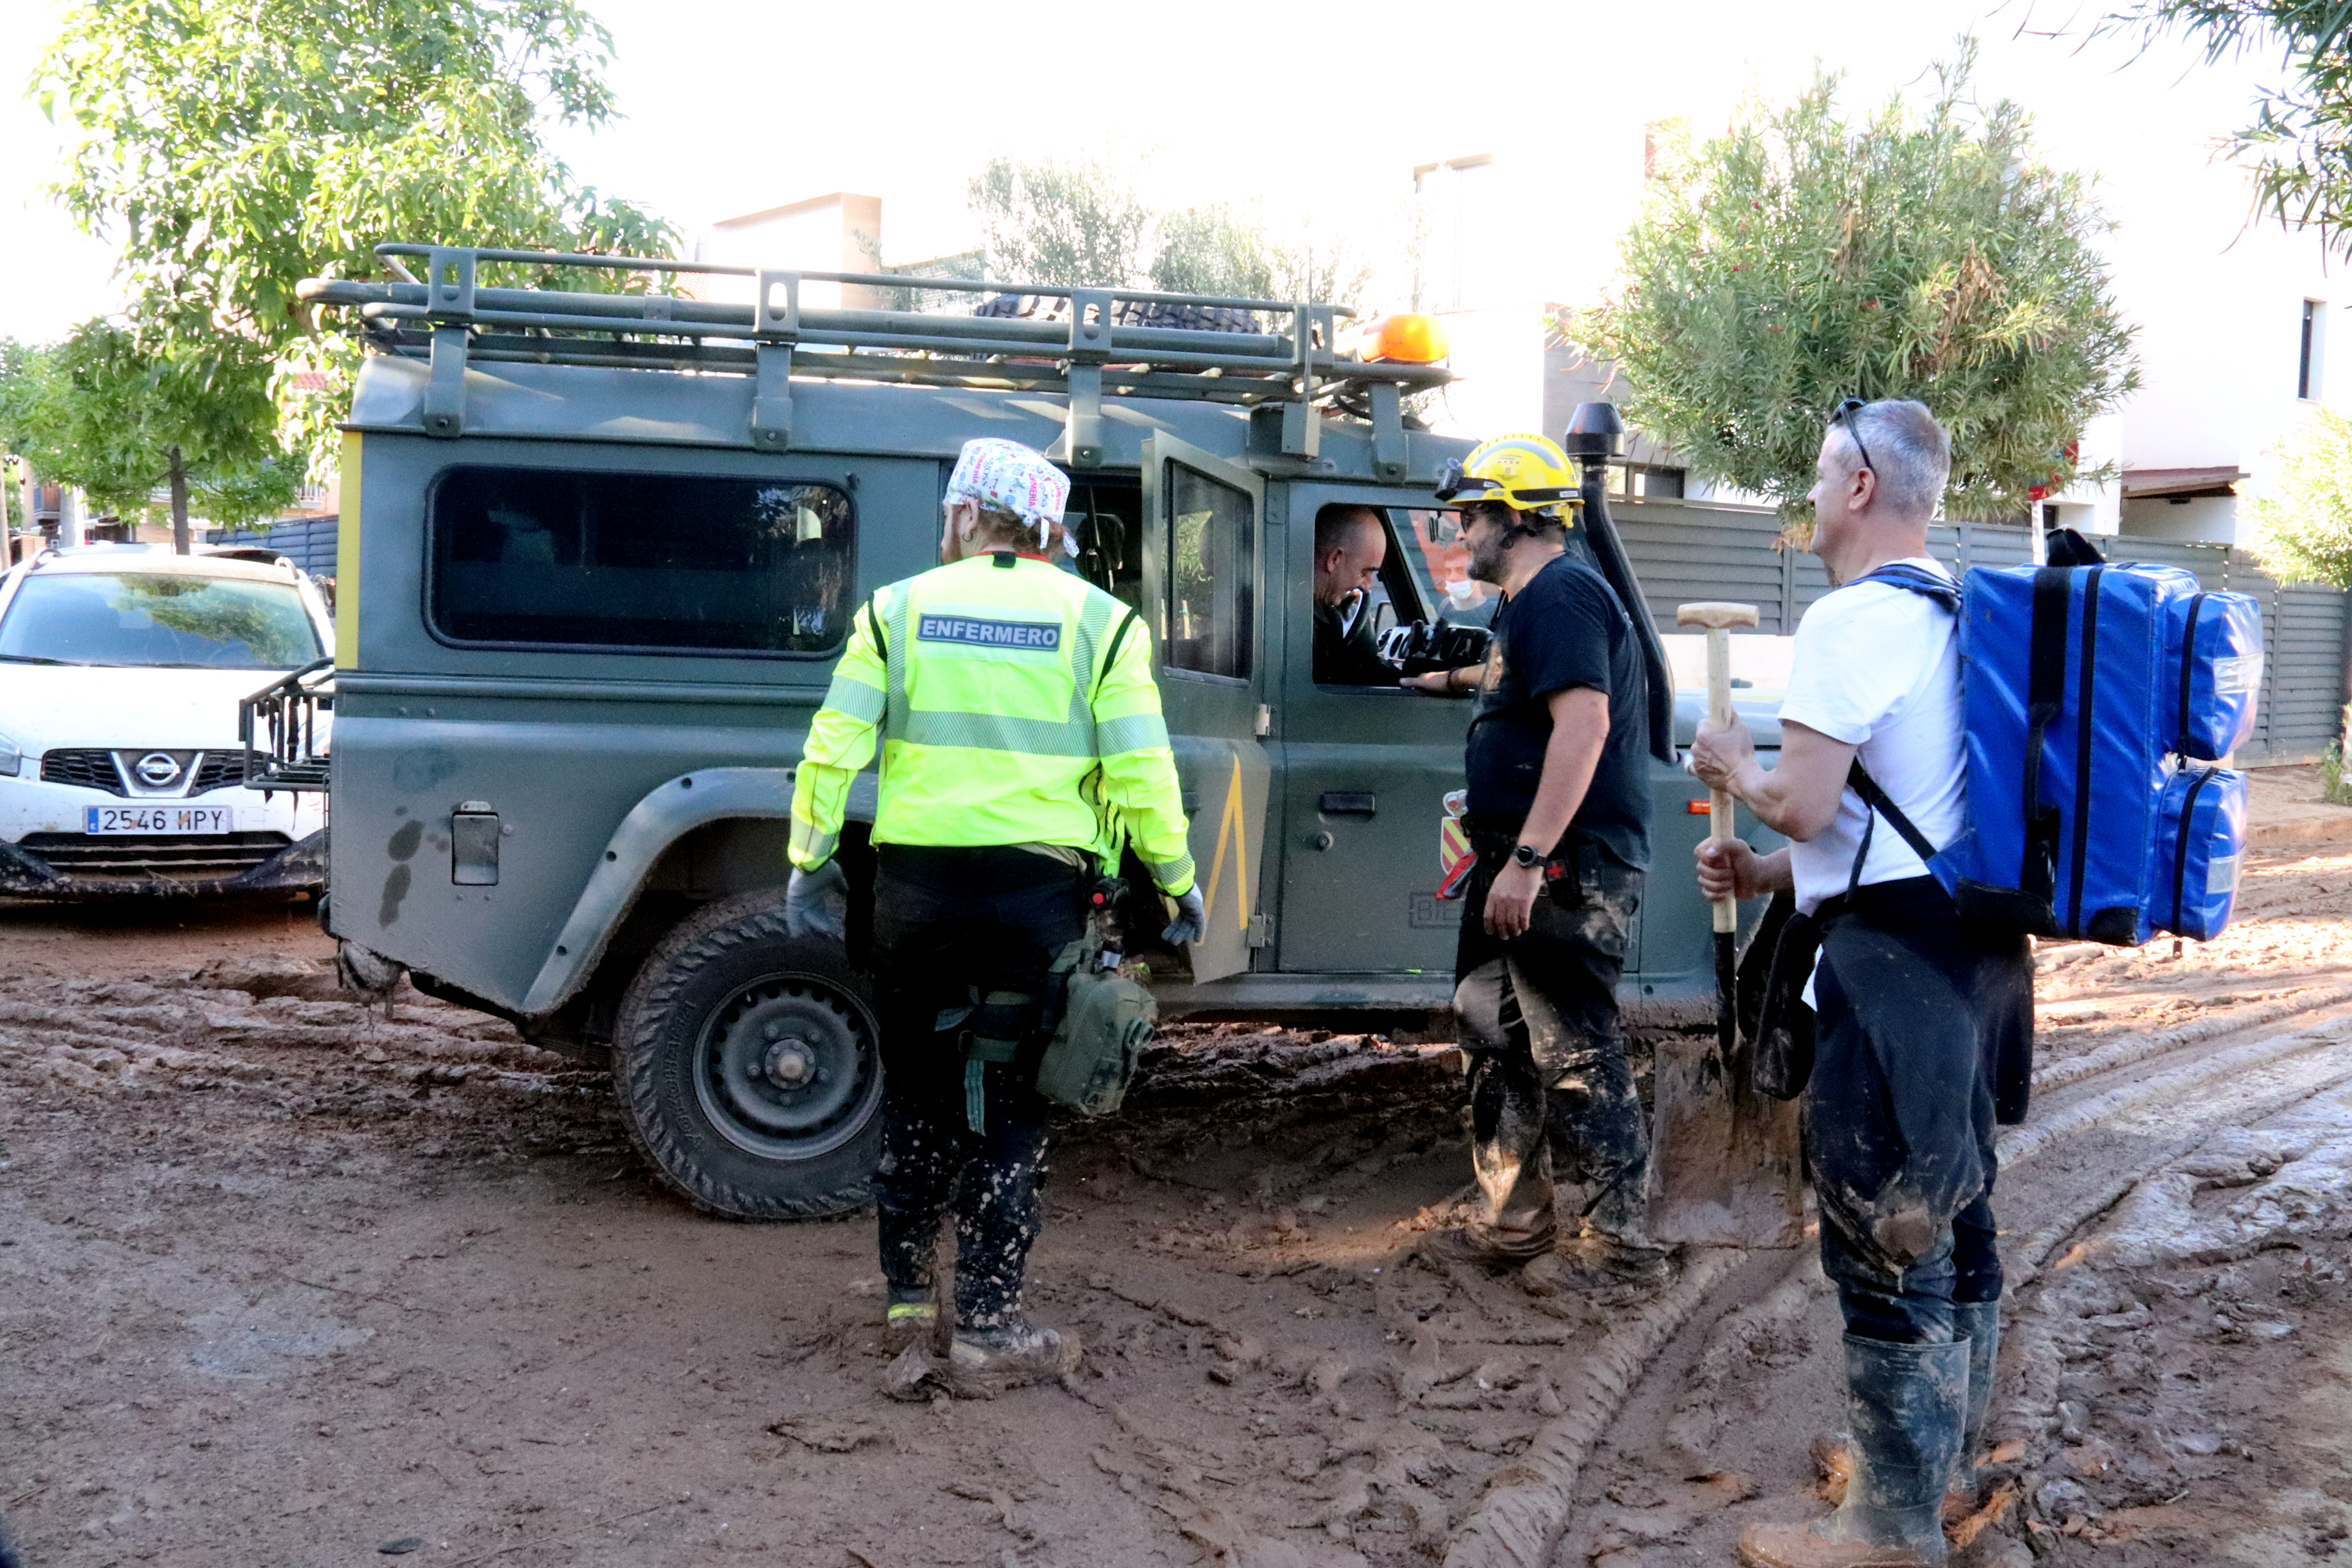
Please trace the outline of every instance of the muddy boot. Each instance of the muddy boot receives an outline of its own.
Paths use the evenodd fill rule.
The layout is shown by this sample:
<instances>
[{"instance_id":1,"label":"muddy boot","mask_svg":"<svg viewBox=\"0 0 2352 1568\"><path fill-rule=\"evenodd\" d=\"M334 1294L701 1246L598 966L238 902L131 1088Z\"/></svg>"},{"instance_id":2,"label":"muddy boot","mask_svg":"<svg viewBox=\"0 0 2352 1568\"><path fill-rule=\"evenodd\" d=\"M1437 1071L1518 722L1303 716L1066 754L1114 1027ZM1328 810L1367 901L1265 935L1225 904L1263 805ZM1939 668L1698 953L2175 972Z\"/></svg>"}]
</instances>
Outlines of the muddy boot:
<instances>
[{"instance_id":1,"label":"muddy boot","mask_svg":"<svg viewBox=\"0 0 2352 1568\"><path fill-rule=\"evenodd\" d=\"M1500 1272L1519 1268L1553 1251L1557 1232L1549 1226L1529 1231L1510 1231L1477 1221L1468 1225L1433 1231L1423 1237L1420 1248L1428 1258L1440 1264L1460 1263Z\"/></svg>"},{"instance_id":2,"label":"muddy boot","mask_svg":"<svg viewBox=\"0 0 2352 1568\"><path fill-rule=\"evenodd\" d=\"M1563 1290L1593 1290L1662 1284L1671 1276L1668 1249L1590 1231L1573 1242L1557 1247L1550 1256L1530 1264L1521 1276L1524 1286L1538 1293Z\"/></svg>"},{"instance_id":3,"label":"muddy boot","mask_svg":"<svg viewBox=\"0 0 2352 1568\"><path fill-rule=\"evenodd\" d=\"M1833 1514L1807 1523L1749 1526L1738 1541L1739 1558L1751 1568L1935 1568L1947 1561L1948 1550L1941 1518L1943 1495L1951 1477L1968 1404L1969 1344L1899 1344L1845 1337L1853 1474L1843 1503Z\"/></svg>"},{"instance_id":4,"label":"muddy boot","mask_svg":"<svg viewBox=\"0 0 2352 1568\"><path fill-rule=\"evenodd\" d=\"M1647 1227L1647 1157L1631 1165L1611 1187L1600 1194L1587 1215L1580 1237L1557 1248L1552 1258L1523 1278L1530 1289L1596 1289L1661 1284L1670 1277L1670 1249L1654 1243Z\"/></svg>"},{"instance_id":5,"label":"muddy boot","mask_svg":"<svg viewBox=\"0 0 2352 1568\"><path fill-rule=\"evenodd\" d=\"M1076 1335L1033 1327L1016 1315L998 1327L956 1329L941 1372L948 1390L958 1398L991 1398L1010 1389L1057 1378L1075 1371L1082 1356L1082 1345Z\"/></svg>"},{"instance_id":6,"label":"muddy boot","mask_svg":"<svg viewBox=\"0 0 2352 1568\"><path fill-rule=\"evenodd\" d=\"M1993 1391L2000 1336L2000 1305L1996 1302L1954 1304L1955 1340L1965 1337L1969 1344L1968 1394L1962 1439L1943 1503L1947 1520L1961 1519L1975 1511L1981 1500L1975 1471Z\"/></svg>"},{"instance_id":7,"label":"muddy boot","mask_svg":"<svg viewBox=\"0 0 2352 1568\"><path fill-rule=\"evenodd\" d=\"M1955 1340L1966 1338L1970 1344L1969 1400L1961 1446L1956 1457L1952 1480L1944 1496L1943 1511L1948 1523L1966 1519L1984 1502L1975 1472L1994 1384L2000 1334L2000 1303L1955 1303ZM1815 1437L1811 1446L1812 1458L1822 1482L1822 1494L1833 1505L1842 1503L1852 1475L1853 1463L1848 1434Z\"/></svg>"},{"instance_id":8,"label":"muddy boot","mask_svg":"<svg viewBox=\"0 0 2352 1568\"><path fill-rule=\"evenodd\" d=\"M884 1341L885 1352L894 1356L913 1345L937 1350L939 1338L940 1310L932 1290L927 1287L919 1292L891 1287L887 1310Z\"/></svg>"}]
</instances>

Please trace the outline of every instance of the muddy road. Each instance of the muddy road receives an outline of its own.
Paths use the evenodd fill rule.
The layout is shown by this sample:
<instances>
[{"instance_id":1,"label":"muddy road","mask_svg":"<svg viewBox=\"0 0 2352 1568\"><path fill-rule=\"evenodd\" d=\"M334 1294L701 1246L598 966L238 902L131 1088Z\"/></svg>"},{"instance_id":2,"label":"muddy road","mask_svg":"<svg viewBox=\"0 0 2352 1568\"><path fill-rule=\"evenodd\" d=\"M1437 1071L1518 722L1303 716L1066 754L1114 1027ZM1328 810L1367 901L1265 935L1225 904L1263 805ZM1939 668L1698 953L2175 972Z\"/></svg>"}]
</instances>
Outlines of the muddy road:
<instances>
[{"instance_id":1,"label":"muddy road","mask_svg":"<svg viewBox=\"0 0 2352 1568\"><path fill-rule=\"evenodd\" d=\"M0 1510L33 1565L586 1564L1725 1564L1744 1522L1818 1509L1811 1438L1836 1426L1837 1314L1807 1253L1691 1255L1667 1287L1591 1300L1414 1262L1412 1242L1464 1195L1458 1058L1446 1047L1218 1026L1168 1030L1129 1116L1071 1133L1056 1153L1030 1309L1087 1342L1079 1377L990 1402L900 1405L878 1398L880 1291L870 1221L758 1228L701 1219L662 1194L626 1144L602 1078L524 1046L499 1022L405 993L388 1019L338 998L306 910L250 910L214 922L0 908ZM1973 1562L2274 1563L2333 1556L2352 1527L2352 840L2291 773L2266 780L2274 841L2252 856L2238 927L2210 945L2044 949L2035 1115L2005 1144L2002 1215L2013 1274L1996 1426L2007 1500L1973 1534Z\"/></svg>"}]
</instances>

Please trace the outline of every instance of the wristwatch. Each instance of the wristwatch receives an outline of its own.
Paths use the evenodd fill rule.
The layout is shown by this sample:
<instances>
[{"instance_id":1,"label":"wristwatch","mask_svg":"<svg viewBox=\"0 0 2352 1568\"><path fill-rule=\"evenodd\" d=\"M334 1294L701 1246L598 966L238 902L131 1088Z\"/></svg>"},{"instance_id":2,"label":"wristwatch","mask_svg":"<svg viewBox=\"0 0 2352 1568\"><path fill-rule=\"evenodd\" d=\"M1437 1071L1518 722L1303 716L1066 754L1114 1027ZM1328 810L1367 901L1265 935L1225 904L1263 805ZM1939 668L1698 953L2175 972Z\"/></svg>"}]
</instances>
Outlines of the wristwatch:
<instances>
[{"instance_id":1,"label":"wristwatch","mask_svg":"<svg viewBox=\"0 0 2352 1568\"><path fill-rule=\"evenodd\" d=\"M1529 868L1534 868L1547 859L1547 856L1539 852L1532 846L1523 842L1516 845L1512 852L1512 859L1518 867Z\"/></svg>"}]
</instances>

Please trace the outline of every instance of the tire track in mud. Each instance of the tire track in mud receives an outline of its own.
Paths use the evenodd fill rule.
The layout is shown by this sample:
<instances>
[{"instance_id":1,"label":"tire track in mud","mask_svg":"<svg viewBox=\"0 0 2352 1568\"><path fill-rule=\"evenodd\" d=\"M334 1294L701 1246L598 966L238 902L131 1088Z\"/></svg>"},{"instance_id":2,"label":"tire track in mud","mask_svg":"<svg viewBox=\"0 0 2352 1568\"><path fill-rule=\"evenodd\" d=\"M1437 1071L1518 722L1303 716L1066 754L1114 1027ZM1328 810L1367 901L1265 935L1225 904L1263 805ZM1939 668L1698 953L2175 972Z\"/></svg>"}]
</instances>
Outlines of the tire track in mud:
<instances>
[{"instance_id":1,"label":"tire track in mud","mask_svg":"<svg viewBox=\"0 0 2352 1568\"><path fill-rule=\"evenodd\" d=\"M2342 1458L2352 1426L2352 1404L2324 1396L2342 1374L2327 1359L2326 1334L2342 1335L2341 1289L2352 1261L2352 1062L2322 1081L2265 1097L2232 1119L2184 1138L2178 1152L2122 1184L2107 1205L2035 1236L2045 1268L2006 1296L2011 1329L1991 1430L2012 1452L2011 1479L2036 1555L2055 1553L2068 1536L2111 1548L2147 1536L2164 1562L2181 1552L2247 1547L2255 1562L2329 1556L2352 1529ZM2321 1344L2299 1352L2298 1320L2323 1331ZM2307 1357L2321 1363L2302 1378L2288 1370Z\"/></svg>"},{"instance_id":2,"label":"tire track in mud","mask_svg":"<svg viewBox=\"0 0 2352 1568\"><path fill-rule=\"evenodd\" d=\"M2232 1047L2229 1040L2286 1016L2331 1009L2352 998L2352 985L2299 991L2048 1064L2034 1074L2036 1089L2074 1089L2003 1135L1999 1145L2002 1172L2027 1164L2063 1141L2177 1105L2224 1080L2232 1080L2230 1093L2205 1098L2197 1132L2166 1138L2156 1155L2042 1227L2021 1248L2012 1290L2034 1279L2051 1254L2084 1224L2123 1202L2147 1175L2208 1141L2218 1129L2263 1118L2352 1079L2352 1021L2339 1020ZM1574 1375L1583 1397L1536 1436L1528 1456L1493 1479L1444 1557L1446 1568L1544 1568L1568 1530L1584 1460L1662 1352L1709 1304L1709 1294L1753 1255L1725 1248L1702 1254L1671 1289L1612 1334ZM1759 1348L1786 1339L1789 1325L1832 1294L1810 1242L1761 1299L1720 1315L1710 1328L1656 1447L1697 1458L1703 1470L1723 1418L1716 1395ZM2294 1081L2263 1090L2263 1069L2316 1056L2319 1081ZM2149 1066L2177 1056L2192 1059L2150 1076ZM2096 1089L2110 1078L2122 1079L2113 1089Z\"/></svg>"}]
</instances>

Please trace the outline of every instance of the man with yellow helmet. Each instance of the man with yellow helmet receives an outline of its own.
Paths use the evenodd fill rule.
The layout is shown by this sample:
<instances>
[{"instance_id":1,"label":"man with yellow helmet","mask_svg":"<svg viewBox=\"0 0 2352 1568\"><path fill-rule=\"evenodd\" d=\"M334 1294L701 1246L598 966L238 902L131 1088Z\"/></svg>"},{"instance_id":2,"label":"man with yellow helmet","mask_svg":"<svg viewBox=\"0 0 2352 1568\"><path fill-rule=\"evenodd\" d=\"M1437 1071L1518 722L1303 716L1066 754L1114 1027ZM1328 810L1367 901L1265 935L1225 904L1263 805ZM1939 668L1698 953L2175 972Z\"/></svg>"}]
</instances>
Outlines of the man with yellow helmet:
<instances>
[{"instance_id":1,"label":"man with yellow helmet","mask_svg":"<svg viewBox=\"0 0 2352 1568\"><path fill-rule=\"evenodd\" d=\"M1648 860L1647 689L1635 627L1612 588L1569 543L1579 493L1565 453L1540 435L1507 435L1483 443L1442 481L1437 499L1460 510L1471 575L1503 590L1483 670L1435 672L1406 683L1432 692L1475 687L1477 701L1466 744L1467 826L1475 859L1457 952L1455 1005L1462 1045L1470 1057L1475 1167L1484 1204L1469 1225L1432 1233L1424 1246L1438 1258L1506 1269L1524 1265L1562 1285L1593 1286L1661 1278L1666 1259L1647 1231L1648 1136L1619 1028L1615 995ZM1580 1234L1562 1237L1554 1207L1554 1177L1580 1179L1590 1189Z\"/></svg>"},{"instance_id":2,"label":"man with yellow helmet","mask_svg":"<svg viewBox=\"0 0 2352 1568\"><path fill-rule=\"evenodd\" d=\"M875 1179L888 1337L909 1346L935 1337L933 1250L948 1207L958 1215L957 1321L939 1372L950 1393L982 1394L1076 1367L1076 1339L1028 1324L1021 1306L1026 1256L1040 1229L1036 1186L1046 1152L1046 1107L1035 1086L1054 968L1075 958L1099 868L1115 868L1127 841L1181 912L1165 939L1195 942L1206 931L1173 762L1152 670L1149 631L1129 606L1053 564L1069 481L1039 453L1007 440L968 441L946 487L940 567L883 587L859 612L795 775L786 917L793 934L839 934L844 877L835 858L852 779L880 750L873 940L884 1068L883 1147ZM909 1380L892 1392L921 1394L926 1384Z\"/></svg>"}]
</instances>

